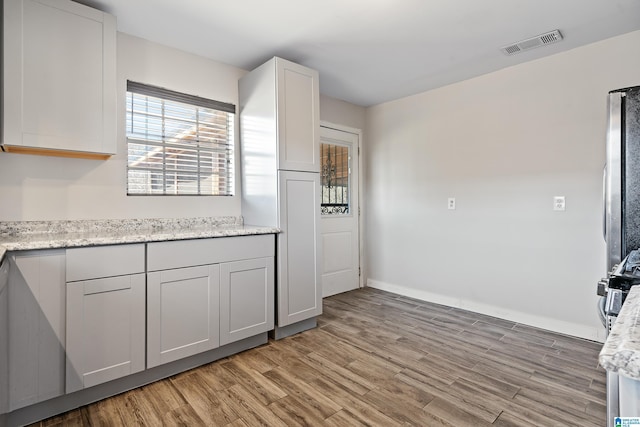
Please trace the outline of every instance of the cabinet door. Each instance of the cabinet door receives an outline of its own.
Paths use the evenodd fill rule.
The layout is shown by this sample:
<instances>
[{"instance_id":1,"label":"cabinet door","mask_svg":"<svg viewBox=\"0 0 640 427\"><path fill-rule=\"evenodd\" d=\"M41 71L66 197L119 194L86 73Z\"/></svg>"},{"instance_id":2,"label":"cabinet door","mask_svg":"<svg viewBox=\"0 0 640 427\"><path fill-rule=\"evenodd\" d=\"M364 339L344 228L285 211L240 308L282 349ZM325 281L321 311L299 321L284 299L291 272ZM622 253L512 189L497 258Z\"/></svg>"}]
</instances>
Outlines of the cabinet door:
<instances>
[{"instance_id":1,"label":"cabinet door","mask_svg":"<svg viewBox=\"0 0 640 427\"><path fill-rule=\"evenodd\" d=\"M4 356L0 358L0 414L8 413L8 362L7 358L8 352L8 277L9 264L7 259L0 263L0 354ZM2 425L2 415L0 415L0 425Z\"/></svg>"},{"instance_id":2,"label":"cabinet door","mask_svg":"<svg viewBox=\"0 0 640 427\"><path fill-rule=\"evenodd\" d=\"M65 354L65 250L20 252L9 255L9 282L8 286L9 336L9 407L10 411L64 394Z\"/></svg>"},{"instance_id":3,"label":"cabinet door","mask_svg":"<svg viewBox=\"0 0 640 427\"><path fill-rule=\"evenodd\" d=\"M266 257L220 264L220 344L223 345L259 334L274 329L274 257Z\"/></svg>"},{"instance_id":4,"label":"cabinet door","mask_svg":"<svg viewBox=\"0 0 640 427\"><path fill-rule=\"evenodd\" d=\"M66 392L68 393L99 384L144 370L145 332L145 274L131 275L67 283L67 355Z\"/></svg>"},{"instance_id":5,"label":"cabinet door","mask_svg":"<svg viewBox=\"0 0 640 427\"><path fill-rule=\"evenodd\" d=\"M4 145L56 150L111 154L116 152L116 24L113 16L69 0L5 0L4 5L4 119L3 141Z\"/></svg>"},{"instance_id":6,"label":"cabinet door","mask_svg":"<svg viewBox=\"0 0 640 427\"><path fill-rule=\"evenodd\" d=\"M153 272L147 274L147 367L149 368L219 347L219 283L220 269L219 265L211 265Z\"/></svg>"},{"instance_id":7,"label":"cabinet door","mask_svg":"<svg viewBox=\"0 0 640 427\"><path fill-rule=\"evenodd\" d=\"M319 222L320 218L320 187L319 174L311 173L279 171L280 216L282 233L278 235L278 246L277 321L278 326L284 326L314 317L322 313L322 293L319 266L320 262Z\"/></svg>"},{"instance_id":8,"label":"cabinet door","mask_svg":"<svg viewBox=\"0 0 640 427\"><path fill-rule=\"evenodd\" d=\"M318 72L280 58L276 58L277 76L278 140L279 150L278 169L285 170L320 172L320 154L319 93Z\"/></svg>"}]
</instances>

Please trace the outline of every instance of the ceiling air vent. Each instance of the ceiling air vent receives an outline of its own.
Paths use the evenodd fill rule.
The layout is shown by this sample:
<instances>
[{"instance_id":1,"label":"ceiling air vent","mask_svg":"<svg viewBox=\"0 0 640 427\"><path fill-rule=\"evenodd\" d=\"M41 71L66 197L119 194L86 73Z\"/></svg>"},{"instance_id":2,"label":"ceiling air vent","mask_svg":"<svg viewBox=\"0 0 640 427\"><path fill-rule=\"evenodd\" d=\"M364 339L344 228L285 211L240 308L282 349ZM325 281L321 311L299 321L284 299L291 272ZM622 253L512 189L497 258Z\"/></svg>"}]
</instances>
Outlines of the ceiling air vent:
<instances>
[{"instance_id":1,"label":"ceiling air vent","mask_svg":"<svg viewBox=\"0 0 640 427\"><path fill-rule=\"evenodd\" d=\"M545 45L555 43L561 41L563 38L558 29L550 32L527 39L502 47L501 50L505 55L513 55L520 52Z\"/></svg>"}]
</instances>

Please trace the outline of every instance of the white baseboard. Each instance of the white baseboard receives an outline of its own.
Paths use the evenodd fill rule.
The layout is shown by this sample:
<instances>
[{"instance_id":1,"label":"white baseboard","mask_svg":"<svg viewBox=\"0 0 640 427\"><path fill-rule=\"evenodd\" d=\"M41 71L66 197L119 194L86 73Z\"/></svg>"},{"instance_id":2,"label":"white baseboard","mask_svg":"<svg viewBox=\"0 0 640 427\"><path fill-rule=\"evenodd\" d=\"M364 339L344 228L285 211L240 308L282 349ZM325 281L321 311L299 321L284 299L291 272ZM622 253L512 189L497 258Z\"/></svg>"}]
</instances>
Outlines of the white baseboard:
<instances>
[{"instance_id":1,"label":"white baseboard","mask_svg":"<svg viewBox=\"0 0 640 427\"><path fill-rule=\"evenodd\" d=\"M369 279L367 279L367 286L373 288L428 302L466 310L519 323L563 334L600 342L605 342L605 328L597 328L559 320L506 309L505 308L430 292Z\"/></svg>"}]
</instances>

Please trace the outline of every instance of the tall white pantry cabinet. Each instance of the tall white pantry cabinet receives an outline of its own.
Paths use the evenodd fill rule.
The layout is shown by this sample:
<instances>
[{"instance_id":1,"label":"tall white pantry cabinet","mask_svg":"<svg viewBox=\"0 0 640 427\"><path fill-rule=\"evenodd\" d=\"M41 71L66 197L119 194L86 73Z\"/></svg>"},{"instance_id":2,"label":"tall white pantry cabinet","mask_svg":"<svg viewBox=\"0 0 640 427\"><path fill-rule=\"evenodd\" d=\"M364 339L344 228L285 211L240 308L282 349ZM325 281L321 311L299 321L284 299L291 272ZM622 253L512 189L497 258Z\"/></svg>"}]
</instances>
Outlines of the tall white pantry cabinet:
<instances>
[{"instance_id":1,"label":"tall white pantry cabinet","mask_svg":"<svg viewBox=\"0 0 640 427\"><path fill-rule=\"evenodd\" d=\"M319 233L320 215L320 164L319 89L317 72L278 57L274 57L242 78L239 83L242 181L242 214L247 224L279 227L282 231L277 240L276 324L273 336L278 339L314 327L318 316L322 311L322 294L320 272L320 258L321 254Z\"/></svg>"}]
</instances>

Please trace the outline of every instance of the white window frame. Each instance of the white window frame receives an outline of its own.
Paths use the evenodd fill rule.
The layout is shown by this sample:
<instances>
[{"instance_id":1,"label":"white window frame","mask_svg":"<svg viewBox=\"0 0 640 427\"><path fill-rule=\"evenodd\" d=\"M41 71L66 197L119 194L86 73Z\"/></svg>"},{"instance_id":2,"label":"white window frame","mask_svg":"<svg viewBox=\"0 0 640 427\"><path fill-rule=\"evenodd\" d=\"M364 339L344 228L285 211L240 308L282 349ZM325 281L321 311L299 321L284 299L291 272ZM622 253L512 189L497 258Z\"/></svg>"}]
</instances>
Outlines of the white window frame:
<instances>
[{"instance_id":1,"label":"white window frame","mask_svg":"<svg viewBox=\"0 0 640 427\"><path fill-rule=\"evenodd\" d=\"M235 105L203 98L137 82L127 81L126 131L128 156L127 167L127 195L169 195L234 196Z\"/></svg>"}]
</instances>

